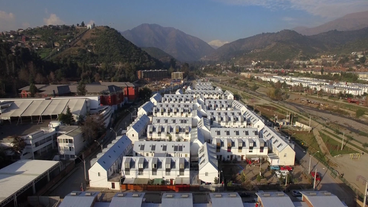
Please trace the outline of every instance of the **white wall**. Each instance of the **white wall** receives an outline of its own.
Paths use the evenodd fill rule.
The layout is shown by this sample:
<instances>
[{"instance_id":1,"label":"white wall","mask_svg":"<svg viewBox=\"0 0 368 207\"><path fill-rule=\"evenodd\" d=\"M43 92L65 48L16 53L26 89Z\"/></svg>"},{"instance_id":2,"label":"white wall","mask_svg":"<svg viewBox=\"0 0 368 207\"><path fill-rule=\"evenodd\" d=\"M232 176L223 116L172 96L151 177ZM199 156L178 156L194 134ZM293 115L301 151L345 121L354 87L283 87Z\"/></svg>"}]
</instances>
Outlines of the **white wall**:
<instances>
[{"instance_id":1,"label":"white wall","mask_svg":"<svg viewBox=\"0 0 368 207\"><path fill-rule=\"evenodd\" d=\"M199 170L199 179L205 182L210 183L214 183L214 178L217 177L218 177L218 171L214 166L209 163L207 163L203 168Z\"/></svg>"},{"instance_id":2,"label":"white wall","mask_svg":"<svg viewBox=\"0 0 368 207\"><path fill-rule=\"evenodd\" d=\"M103 188L110 188L111 186L112 185L108 182L108 178L107 171L103 168L97 163L95 163L88 171L90 183L90 187Z\"/></svg>"}]
</instances>

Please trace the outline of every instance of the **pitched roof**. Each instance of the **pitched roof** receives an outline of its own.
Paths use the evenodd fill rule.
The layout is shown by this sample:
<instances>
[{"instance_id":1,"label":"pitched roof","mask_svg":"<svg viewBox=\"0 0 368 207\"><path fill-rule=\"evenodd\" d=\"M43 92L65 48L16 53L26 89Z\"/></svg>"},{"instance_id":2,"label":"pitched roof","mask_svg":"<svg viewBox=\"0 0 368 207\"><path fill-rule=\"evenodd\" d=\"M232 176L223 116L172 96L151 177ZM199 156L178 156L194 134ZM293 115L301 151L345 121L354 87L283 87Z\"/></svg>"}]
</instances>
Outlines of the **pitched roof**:
<instances>
[{"instance_id":1,"label":"pitched roof","mask_svg":"<svg viewBox=\"0 0 368 207\"><path fill-rule=\"evenodd\" d=\"M126 149L133 144L132 143L130 139L126 136L124 135L119 138L117 138L117 141L110 147L107 150L97 161L98 164L106 170L108 170L112 165L123 153L125 149Z\"/></svg>"},{"instance_id":2,"label":"pitched roof","mask_svg":"<svg viewBox=\"0 0 368 207\"><path fill-rule=\"evenodd\" d=\"M199 170L200 170L205 166L208 164L211 164L214 168L218 169L218 161L216 155L216 151L215 146L206 142L205 142L203 146L198 150L199 164Z\"/></svg>"}]
</instances>

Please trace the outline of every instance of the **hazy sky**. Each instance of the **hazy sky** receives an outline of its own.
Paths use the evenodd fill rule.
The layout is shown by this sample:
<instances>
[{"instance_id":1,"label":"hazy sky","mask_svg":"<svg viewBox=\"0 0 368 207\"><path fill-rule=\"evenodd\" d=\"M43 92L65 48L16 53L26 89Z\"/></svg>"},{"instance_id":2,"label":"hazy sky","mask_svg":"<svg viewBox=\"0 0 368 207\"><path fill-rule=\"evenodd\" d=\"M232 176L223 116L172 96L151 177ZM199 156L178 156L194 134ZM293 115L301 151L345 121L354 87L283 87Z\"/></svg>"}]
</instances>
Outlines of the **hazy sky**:
<instances>
[{"instance_id":1,"label":"hazy sky","mask_svg":"<svg viewBox=\"0 0 368 207\"><path fill-rule=\"evenodd\" d=\"M52 0L5 0L0 2L0 31L37 26L48 24L71 24L95 22L96 25L107 25L121 31L131 29L143 23L154 23L164 26L177 28L188 34L199 37L207 42L213 40L231 41L264 32L274 32L284 29L289 29L299 26L316 26L349 13L368 10L368 0L109 0L105 1L101 0L60 0L56 1Z\"/></svg>"}]
</instances>

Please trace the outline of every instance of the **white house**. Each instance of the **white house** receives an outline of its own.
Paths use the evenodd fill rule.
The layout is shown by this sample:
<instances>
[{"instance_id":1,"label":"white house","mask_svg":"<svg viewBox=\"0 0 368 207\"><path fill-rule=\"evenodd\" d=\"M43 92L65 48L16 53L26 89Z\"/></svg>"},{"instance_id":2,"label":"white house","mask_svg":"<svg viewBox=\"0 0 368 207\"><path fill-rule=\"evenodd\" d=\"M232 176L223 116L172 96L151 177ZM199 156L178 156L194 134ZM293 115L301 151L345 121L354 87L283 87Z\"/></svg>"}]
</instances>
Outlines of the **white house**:
<instances>
[{"instance_id":1,"label":"white house","mask_svg":"<svg viewBox=\"0 0 368 207\"><path fill-rule=\"evenodd\" d=\"M198 151L199 161L198 159L199 167L199 171L198 175L200 180L207 183L213 183L216 177L217 179L218 177L218 162L216 154L216 150L214 145L208 143L204 143L204 144Z\"/></svg>"},{"instance_id":2,"label":"white house","mask_svg":"<svg viewBox=\"0 0 368 207\"><path fill-rule=\"evenodd\" d=\"M21 159L36 159L37 157L41 156L46 153L57 147L56 138L56 132L54 128L42 128L39 130L22 137L25 141L26 145L22 152Z\"/></svg>"},{"instance_id":3,"label":"white house","mask_svg":"<svg viewBox=\"0 0 368 207\"><path fill-rule=\"evenodd\" d=\"M161 93L157 93L155 94L150 98L150 102L151 102L155 105L157 105L160 101L161 103L162 97L160 94Z\"/></svg>"},{"instance_id":4,"label":"white house","mask_svg":"<svg viewBox=\"0 0 368 207\"><path fill-rule=\"evenodd\" d=\"M247 126L253 127L258 129L259 132L265 125L264 122L264 119L259 116L254 112L249 110L247 110L244 114L245 117L247 122Z\"/></svg>"},{"instance_id":5,"label":"white house","mask_svg":"<svg viewBox=\"0 0 368 207\"><path fill-rule=\"evenodd\" d=\"M74 129L68 132L57 137L58 147L60 158L62 160L75 159L82 150L84 147L86 143L83 138L81 129L79 127L75 127Z\"/></svg>"},{"instance_id":6,"label":"white house","mask_svg":"<svg viewBox=\"0 0 368 207\"><path fill-rule=\"evenodd\" d=\"M156 157L158 156L163 157L190 157L190 143L188 142L171 142L159 141L161 142L155 141L136 141L134 144L133 151L133 155L135 156Z\"/></svg>"},{"instance_id":7,"label":"white house","mask_svg":"<svg viewBox=\"0 0 368 207\"><path fill-rule=\"evenodd\" d=\"M90 183L90 187L101 188L107 188L111 189L120 190L120 176L121 164L124 156L131 153L132 149L132 142L126 135L119 137L112 141L113 142L106 147L102 152L97 155L97 158L91 160L91 167L88 171Z\"/></svg>"},{"instance_id":8,"label":"white house","mask_svg":"<svg viewBox=\"0 0 368 207\"><path fill-rule=\"evenodd\" d=\"M138 108L137 115L138 117L144 115L151 116L153 111L154 105L151 101L149 101L147 102Z\"/></svg>"},{"instance_id":9,"label":"white house","mask_svg":"<svg viewBox=\"0 0 368 207\"><path fill-rule=\"evenodd\" d=\"M127 127L127 131L126 135L130 138L134 145L135 140L136 141L137 141L142 138L145 134L146 128L150 121L149 117L148 116L144 114L136 118L132 124Z\"/></svg>"},{"instance_id":10,"label":"white house","mask_svg":"<svg viewBox=\"0 0 368 207\"><path fill-rule=\"evenodd\" d=\"M295 163L295 157L294 144L282 137L273 130L272 128L265 126L260 132L260 136L266 141L270 152L268 156L268 161L269 161L271 165L294 165Z\"/></svg>"},{"instance_id":11,"label":"white house","mask_svg":"<svg viewBox=\"0 0 368 207\"><path fill-rule=\"evenodd\" d=\"M160 178L169 181L174 184L191 184L189 179L190 175L190 167L189 158L181 157L137 157L124 157L122 163L122 176L126 178L144 178L153 179Z\"/></svg>"},{"instance_id":12,"label":"white house","mask_svg":"<svg viewBox=\"0 0 368 207\"><path fill-rule=\"evenodd\" d=\"M216 127L237 127L242 128L247 127L247 120L245 116L238 110L231 110L231 109L226 111L224 110L219 111L215 110L207 110L207 116L210 120L210 122L211 126Z\"/></svg>"},{"instance_id":13,"label":"white house","mask_svg":"<svg viewBox=\"0 0 368 207\"><path fill-rule=\"evenodd\" d=\"M233 93L229 92L231 91L226 90L224 93L223 98L226 99L232 99L233 101L234 97Z\"/></svg>"},{"instance_id":14,"label":"white house","mask_svg":"<svg viewBox=\"0 0 368 207\"><path fill-rule=\"evenodd\" d=\"M179 123L171 125L167 124L163 124L157 125L159 124L153 125L148 125L147 130L147 140L154 140L175 141L189 141L190 139L190 132L192 128L188 122L188 124L182 123Z\"/></svg>"}]
</instances>

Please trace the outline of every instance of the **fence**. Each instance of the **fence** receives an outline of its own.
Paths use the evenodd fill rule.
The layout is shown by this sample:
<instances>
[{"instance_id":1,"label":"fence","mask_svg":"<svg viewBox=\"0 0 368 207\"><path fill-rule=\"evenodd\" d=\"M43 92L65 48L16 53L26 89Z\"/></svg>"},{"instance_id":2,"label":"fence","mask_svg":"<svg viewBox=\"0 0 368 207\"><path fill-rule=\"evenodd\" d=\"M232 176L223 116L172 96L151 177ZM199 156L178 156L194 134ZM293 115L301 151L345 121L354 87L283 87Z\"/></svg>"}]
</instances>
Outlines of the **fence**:
<instances>
[{"instance_id":1,"label":"fence","mask_svg":"<svg viewBox=\"0 0 368 207\"><path fill-rule=\"evenodd\" d=\"M144 191L173 191L177 192L188 191L197 191L199 190L199 186L183 185L154 185L136 184L122 184L121 186L121 190L125 190Z\"/></svg>"}]
</instances>

